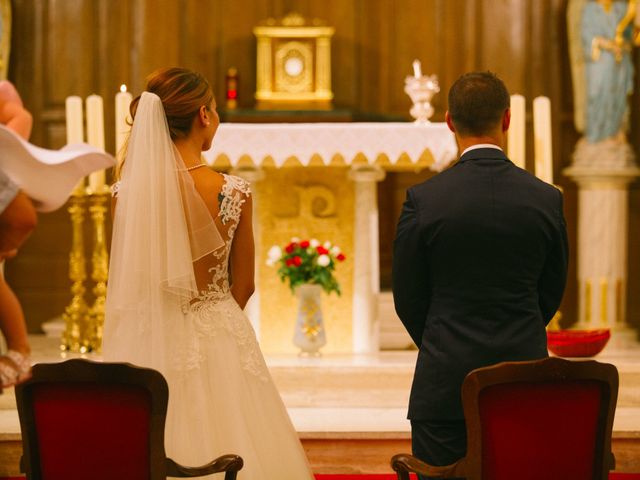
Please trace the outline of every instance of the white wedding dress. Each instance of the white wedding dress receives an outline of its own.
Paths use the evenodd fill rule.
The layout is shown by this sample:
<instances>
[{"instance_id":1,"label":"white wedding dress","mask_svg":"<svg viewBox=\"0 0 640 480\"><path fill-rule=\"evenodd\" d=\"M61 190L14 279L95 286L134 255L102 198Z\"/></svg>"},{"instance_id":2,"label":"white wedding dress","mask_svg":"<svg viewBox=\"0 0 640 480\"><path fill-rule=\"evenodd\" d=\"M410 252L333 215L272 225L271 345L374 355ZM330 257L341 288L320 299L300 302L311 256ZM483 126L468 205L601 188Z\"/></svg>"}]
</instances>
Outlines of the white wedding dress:
<instances>
[{"instance_id":1,"label":"white wedding dress","mask_svg":"<svg viewBox=\"0 0 640 480\"><path fill-rule=\"evenodd\" d=\"M167 455L183 465L192 466L202 465L223 454L238 454L244 459L244 466L237 477L241 480L304 480L313 478L306 456L265 363L250 322L231 295L228 267L232 241L240 219L243 204L250 195L249 185L239 177L224 175L224 183L219 196L219 214L216 222L225 244L197 263L195 269L200 295L184 307L180 318L175 318L175 326L167 336L169 341L165 350L154 341L145 341L149 332L132 321L105 322L104 360L123 361L157 369L163 373L169 385L169 402L165 438ZM202 278L202 272L208 272L208 278Z\"/></svg>"}]
</instances>

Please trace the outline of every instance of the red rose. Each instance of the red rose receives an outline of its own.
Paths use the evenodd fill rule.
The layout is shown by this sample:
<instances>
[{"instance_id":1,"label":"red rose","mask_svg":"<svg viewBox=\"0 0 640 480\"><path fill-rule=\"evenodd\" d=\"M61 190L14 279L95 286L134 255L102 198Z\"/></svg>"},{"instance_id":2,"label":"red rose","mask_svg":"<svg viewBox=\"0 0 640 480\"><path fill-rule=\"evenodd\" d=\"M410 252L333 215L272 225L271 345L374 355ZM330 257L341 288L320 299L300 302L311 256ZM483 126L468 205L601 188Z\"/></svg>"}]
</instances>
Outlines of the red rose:
<instances>
[{"instance_id":1,"label":"red rose","mask_svg":"<svg viewBox=\"0 0 640 480\"><path fill-rule=\"evenodd\" d=\"M296 247L296 243L292 242L293 243L288 244L285 248L286 253L291 254L294 250Z\"/></svg>"},{"instance_id":2,"label":"red rose","mask_svg":"<svg viewBox=\"0 0 640 480\"><path fill-rule=\"evenodd\" d=\"M345 260L346 258L344 254L343 253L339 253L341 254L338 254L336 258L337 258L337 260L341 262Z\"/></svg>"},{"instance_id":3,"label":"red rose","mask_svg":"<svg viewBox=\"0 0 640 480\"><path fill-rule=\"evenodd\" d=\"M296 267L299 267L302 263L302 258L300 256L297 256L293 257L293 262Z\"/></svg>"},{"instance_id":4,"label":"red rose","mask_svg":"<svg viewBox=\"0 0 640 480\"><path fill-rule=\"evenodd\" d=\"M305 249L309 247L310 246L310 242L308 240L304 240L300 242L300 247L303 249Z\"/></svg>"},{"instance_id":5,"label":"red rose","mask_svg":"<svg viewBox=\"0 0 640 480\"><path fill-rule=\"evenodd\" d=\"M322 246L318 246L316 249L319 255L324 255L329 253L329 251L325 248Z\"/></svg>"},{"instance_id":6,"label":"red rose","mask_svg":"<svg viewBox=\"0 0 640 480\"><path fill-rule=\"evenodd\" d=\"M286 265L289 266L293 265L294 262L293 261L291 258L287 258L286 261Z\"/></svg>"}]
</instances>

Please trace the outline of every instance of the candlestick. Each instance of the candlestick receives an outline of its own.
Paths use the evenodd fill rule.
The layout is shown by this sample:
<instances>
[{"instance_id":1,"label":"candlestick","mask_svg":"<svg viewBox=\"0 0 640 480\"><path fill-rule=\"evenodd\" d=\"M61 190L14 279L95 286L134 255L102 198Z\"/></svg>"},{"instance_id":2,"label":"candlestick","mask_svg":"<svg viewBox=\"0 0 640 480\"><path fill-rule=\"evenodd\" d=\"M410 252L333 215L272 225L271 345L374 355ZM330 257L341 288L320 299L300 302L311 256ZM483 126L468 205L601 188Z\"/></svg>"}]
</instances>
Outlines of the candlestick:
<instances>
[{"instance_id":1,"label":"candlestick","mask_svg":"<svg viewBox=\"0 0 640 480\"><path fill-rule=\"evenodd\" d=\"M116 155L120 155L121 150L125 144L130 127L126 120L129 118L129 109L132 99L132 95L128 92L125 84L120 86L120 91L115 96L115 149Z\"/></svg>"},{"instance_id":2,"label":"candlestick","mask_svg":"<svg viewBox=\"0 0 640 480\"><path fill-rule=\"evenodd\" d=\"M65 330L62 337L61 348L64 351L87 353L89 346L86 333L88 318L88 307L84 299L85 291L84 282L86 278L86 269L83 226L86 208L85 203L84 189L76 189L70 199L68 210L71 216L72 230L72 245L69 257L69 277L72 282L71 290L72 296L71 302L65 309L63 316L65 324Z\"/></svg>"},{"instance_id":3,"label":"candlestick","mask_svg":"<svg viewBox=\"0 0 640 480\"><path fill-rule=\"evenodd\" d=\"M537 177L546 182L552 184L553 180L552 145L551 134L551 108L549 98L540 96L534 99L533 104L534 121L535 173Z\"/></svg>"},{"instance_id":4,"label":"candlestick","mask_svg":"<svg viewBox=\"0 0 640 480\"><path fill-rule=\"evenodd\" d=\"M87 130L87 142L94 147L104 150L105 146L104 133L103 100L99 95L90 95L86 100ZM89 188L93 193L103 188L105 184L105 172L102 170L91 173L89 177Z\"/></svg>"},{"instance_id":5,"label":"candlestick","mask_svg":"<svg viewBox=\"0 0 640 480\"><path fill-rule=\"evenodd\" d=\"M422 76L421 67L421 62L417 59L416 58L413 62L413 65L414 77L419 78Z\"/></svg>"},{"instance_id":6,"label":"candlestick","mask_svg":"<svg viewBox=\"0 0 640 480\"><path fill-rule=\"evenodd\" d=\"M525 100L522 95L516 94L511 96L511 117L510 126L508 132L508 158L517 166L524 169L526 168L526 152L525 148L526 142L526 132L525 128L526 120L526 111Z\"/></svg>"},{"instance_id":7,"label":"candlestick","mask_svg":"<svg viewBox=\"0 0 640 480\"><path fill-rule=\"evenodd\" d=\"M67 144L80 143L84 141L83 130L83 112L82 99L78 96L68 96L65 101L66 134ZM79 191L84 189L86 179L82 178L75 187L74 191Z\"/></svg>"},{"instance_id":8,"label":"candlestick","mask_svg":"<svg viewBox=\"0 0 640 480\"><path fill-rule=\"evenodd\" d=\"M89 210L94 228L94 240L92 258L92 269L91 278L94 282L93 292L96 300L88 312L87 339L90 351L100 352L102 343L108 275L109 267L109 256L107 248L106 225L107 204L110 196L106 189L91 196Z\"/></svg>"}]
</instances>

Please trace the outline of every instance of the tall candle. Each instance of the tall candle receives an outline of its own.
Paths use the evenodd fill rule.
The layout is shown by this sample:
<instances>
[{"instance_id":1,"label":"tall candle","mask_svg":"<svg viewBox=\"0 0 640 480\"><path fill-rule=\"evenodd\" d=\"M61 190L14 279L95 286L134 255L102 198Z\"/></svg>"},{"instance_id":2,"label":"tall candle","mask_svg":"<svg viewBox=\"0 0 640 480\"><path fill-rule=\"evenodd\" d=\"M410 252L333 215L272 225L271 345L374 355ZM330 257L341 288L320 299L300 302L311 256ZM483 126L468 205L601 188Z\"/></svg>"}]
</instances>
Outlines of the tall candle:
<instances>
[{"instance_id":1,"label":"tall candle","mask_svg":"<svg viewBox=\"0 0 640 480\"><path fill-rule=\"evenodd\" d=\"M82 99L78 96L68 96L65 101L66 134L67 144L79 143L83 142L83 112Z\"/></svg>"},{"instance_id":2,"label":"tall candle","mask_svg":"<svg viewBox=\"0 0 640 480\"><path fill-rule=\"evenodd\" d=\"M123 84L120 88L120 92L117 93L115 97L115 151L117 156L120 152L125 144L128 132L130 127L127 121L129 114L129 109L132 99L132 95L127 91L127 87Z\"/></svg>"},{"instance_id":3,"label":"tall candle","mask_svg":"<svg viewBox=\"0 0 640 480\"><path fill-rule=\"evenodd\" d=\"M551 107L549 98L540 96L534 99L533 104L534 121L535 173L537 177L546 182L552 184L553 180L552 143L551 118Z\"/></svg>"},{"instance_id":4,"label":"tall candle","mask_svg":"<svg viewBox=\"0 0 640 480\"><path fill-rule=\"evenodd\" d=\"M65 101L66 136L67 144L80 143L84 141L83 132L83 110L82 99L78 96L68 96ZM83 177L78 183L75 188L78 193L85 187L85 180Z\"/></svg>"},{"instance_id":5,"label":"tall candle","mask_svg":"<svg viewBox=\"0 0 640 480\"><path fill-rule=\"evenodd\" d=\"M513 163L517 166L524 169L526 168L526 132L525 128L526 120L526 112L525 99L522 95L516 94L511 96L511 120L508 132L508 156Z\"/></svg>"},{"instance_id":6,"label":"tall candle","mask_svg":"<svg viewBox=\"0 0 640 480\"><path fill-rule=\"evenodd\" d=\"M414 76L415 78L419 78L422 76L421 67L421 62L417 59L416 58L413 62L413 66Z\"/></svg>"},{"instance_id":7,"label":"tall candle","mask_svg":"<svg viewBox=\"0 0 640 480\"><path fill-rule=\"evenodd\" d=\"M104 134L103 99L97 95L90 95L86 100L87 130L87 142L94 147L104 150L105 145ZM89 187L92 192L100 191L105 184L105 173L103 169L90 174L89 179Z\"/></svg>"}]
</instances>

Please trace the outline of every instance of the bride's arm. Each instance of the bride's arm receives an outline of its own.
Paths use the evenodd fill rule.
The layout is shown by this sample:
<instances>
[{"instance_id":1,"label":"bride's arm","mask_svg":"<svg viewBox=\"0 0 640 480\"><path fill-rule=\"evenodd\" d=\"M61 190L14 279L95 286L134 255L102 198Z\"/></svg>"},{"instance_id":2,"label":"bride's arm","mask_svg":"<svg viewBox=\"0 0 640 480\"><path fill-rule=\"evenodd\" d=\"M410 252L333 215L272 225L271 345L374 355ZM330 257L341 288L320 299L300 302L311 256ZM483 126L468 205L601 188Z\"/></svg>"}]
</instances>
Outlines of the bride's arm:
<instances>
[{"instance_id":1,"label":"bride's arm","mask_svg":"<svg viewBox=\"0 0 640 480\"><path fill-rule=\"evenodd\" d=\"M231 280L232 278L231 292L234 298L241 308L244 308L255 289L254 278L255 252L252 224L252 204L251 197L248 197L242 207L242 213L233 241L231 248Z\"/></svg>"}]
</instances>

